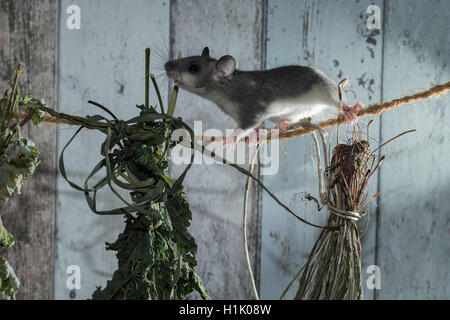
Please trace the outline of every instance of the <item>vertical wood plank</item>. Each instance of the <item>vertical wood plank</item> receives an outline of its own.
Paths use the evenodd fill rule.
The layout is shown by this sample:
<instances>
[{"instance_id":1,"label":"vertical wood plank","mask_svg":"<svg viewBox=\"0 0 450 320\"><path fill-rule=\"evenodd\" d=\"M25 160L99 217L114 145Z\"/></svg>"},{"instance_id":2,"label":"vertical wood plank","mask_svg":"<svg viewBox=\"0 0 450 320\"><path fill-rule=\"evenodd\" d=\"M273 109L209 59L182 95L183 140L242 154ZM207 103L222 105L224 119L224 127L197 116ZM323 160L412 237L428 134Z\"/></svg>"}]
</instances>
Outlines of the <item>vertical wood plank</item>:
<instances>
[{"instance_id":1,"label":"vertical wood plank","mask_svg":"<svg viewBox=\"0 0 450 320\"><path fill-rule=\"evenodd\" d=\"M169 1L119 1L96 1L80 0L75 3L69 0L62 0L60 4L59 47L59 82L58 107L59 111L75 114L102 114L101 110L86 103L90 99L105 105L121 119L128 119L139 114L135 104L144 104L145 82L145 47L152 47L151 72L160 73L162 66L158 62L157 52L164 55L165 46L169 41L169 27L170 5ZM56 221L57 228L55 274L55 299L83 299L90 298L97 285L104 286L117 267L117 260L113 251L105 251L105 242L113 242L124 228L123 217L98 216L91 212L82 193L71 188L63 178L58 175L57 184ZM106 137L101 134L84 130L67 151L66 162L69 177L80 185L99 160L101 144ZM81 270L81 290L70 291L66 286L66 268L71 265L78 265ZM67 7L73 4L79 5L81 12L81 30L69 30L66 26L66 21L69 16L66 12ZM98 207L102 209L124 206L106 187L99 195ZM58 131L58 155L74 132L73 128L61 127ZM150 105L156 105L156 96L152 88L150 96ZM167 96L167 90L162 86L162 94ZM125 198L129 199L128 193L124 193Z\"/></svg>"},{"instance_id":2,"label":"vertical wood plank","mask_svg":"<svg viewBox=\"0 0 450 320\"><path fill-rule=\"evenodd\" d=\"M348 76L360 102L369 104L380 100L381 69L381 33L368 30L366 24L367 19L366 8L372 4L379 5L382 11L382 1L346 1L342 0L326 1L284 1L268 0L267 69L288 64L310 65L320 68L337 82ZM262 212L261 297L267 299L278 299L285 288L305 262L319 233L318 230L299 222L284 212L273 200L263 193ZM318 189L315 165L312 159L315 153L310 136L291 139L282 144L280 155L280 169L277 175L264 177L264 183L279 196L281 200L301 216L323 226L329 213L325 209L318 213L315 205L301 200L300 193L305 191L317 196ZM365 267L375 263L375 219L372 218L369 229L363 239L363 267L362 274L365 275ZM299 285L296 281L286 298L292 298ZM378 119L371 127L373 135L378 138ZM377 179L371 181L371 193L376 193ZM373 299L373 291L365 290L365 298ZM346 138L345 130L341 132L341 141ZM375 212L373 204L371 209L373 217ZM362 127L368 121L360 121Z\"/></svg>"},{"instance_id":3,"label":"vertical wood plank","mask_svg":"<svg viewBox=\"0 0 450 320\"><path fill-rule=\"evenodd\" d=\"M193 214L192 231L198 245L198 270L213 299L246 299L253 298L250 288L250 281L245 265L242 236L242 214L245 177L230 167L214 164L199 164L192 167L185 180L186 193ZM174 1L172 3L172 52L175 56L179 49L184 56L199 55L205 45L210 48L211 56L218 58L229 53L236 58L239 68L243 70L253 70L260 69L262 52L262 0L248 1L205 1ZM212 103L189 93L181 91L175 112L176 116L181 116L185 122L192 126L196 120L202 121L203 131L213 128L221 130L222 134L228 129L236 128L235 122ZM251 250L254 268L258 261L256 253L259 236L257 213L254 209L250 214L250 223L248 227L249 241L252 245ZM171 173L176 177L181 171L181 166L172 166ZM249 206L257 207L255 195L251 196Z\"/></svg>"},{"instance_id":4,"label":"vertical wood plank","mask_svg":"<svg viewBox=\"0 0 450 320\"><path fill-rule=\"evenodd\" d=\"M383 192L380 204L380 218L378 239L379 247L377 259L381 270L381 290L377 290L377 299L450 299L449 275L450 249L449 233L450 205L449 183L450 179L450 164L448 157L450 150L450 118L448 108L450 104L450 95L415 103L384 115L382 122L382 138L386 140L408 129L418 129L415 133L405 136L387 146L383 152L388 156L380 172L380 187ZM385 100L391 99L426 89L435 84L444 83L450 80L450 35L448 31L448 21L450 14L450 1L396 1L387 1L385 28L386 32L385 39L383 90Z\"/></svg>"},{"instance_id":5,"label":"vertical wood plank","mask_svg":"<svg viewBox=\"0 0 450 320\"><path fill-rule=\"evenodd\" d=\"M22 191L22 195L16 195L6 203L0 202L1 217L5 226L15 237L17 241L14 247L5 251L6 259L10 262L21 282L21 287L17 299L52 299L53 261L53 222L55 189L54 185L55 169L55 131L53 127L44 125L40 130L31 125L27 125L23 131L24 135L31 138L40 151L40 163L34 175L26 181ZM48 0L38 2L29 0L20 1L0 0L0 78L1 88L6 89L6 81L11 79L12 72L19 62L24 62L25 70L21 77L20 88L23 94L31 94L37 97L42 97L51 107L55 105L56 91L57 8L57 2Z\"/></svg>"}]
</instances>

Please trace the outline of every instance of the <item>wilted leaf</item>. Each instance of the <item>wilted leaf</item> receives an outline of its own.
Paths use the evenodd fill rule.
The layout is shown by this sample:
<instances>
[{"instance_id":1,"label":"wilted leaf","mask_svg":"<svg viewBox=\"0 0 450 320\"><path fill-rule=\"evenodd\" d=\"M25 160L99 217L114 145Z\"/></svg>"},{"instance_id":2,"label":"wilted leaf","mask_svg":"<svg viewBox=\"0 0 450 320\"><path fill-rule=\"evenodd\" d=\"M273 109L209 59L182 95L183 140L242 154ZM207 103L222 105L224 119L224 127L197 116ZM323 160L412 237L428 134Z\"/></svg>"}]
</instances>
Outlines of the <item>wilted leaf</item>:
<instances>
[{"instance_id":1,"label":"wilted leaf","mask_svg":"<svg viewBox=\"0 0 450 320\"><path fill-rule=\"evenodd\" d=\"M13 246L15 242L15 238L4 228L1 218L0 220L0 248L7 248Z\"/></svg>"},{"instance_id":2,"label":"wilted leaf","mask_svg":"<svg viewBox=\"0 0 450 320\"><path fill-rule=\"evenodd\" d=\"M3 155L0 159L0 199L5 201L9 199L16 190L19 195L24 181L24 180L33 174L39 162L38 163L39 152L33 143L29 140L23 137L18 140L18 152L17 156L8 162L6 155Z\"/></svg>"},{"instance_id":3,"label":"wilted leaf","mask_svg":"<svg viewBox=\"0 0 450 320\"><path fill-rule=\"evenodd\" d=\"M4 259L0 256L0 300L14 300L17 293L20 287L20 283L13 270L9 263Z\"/></svg>"}]
</instances>

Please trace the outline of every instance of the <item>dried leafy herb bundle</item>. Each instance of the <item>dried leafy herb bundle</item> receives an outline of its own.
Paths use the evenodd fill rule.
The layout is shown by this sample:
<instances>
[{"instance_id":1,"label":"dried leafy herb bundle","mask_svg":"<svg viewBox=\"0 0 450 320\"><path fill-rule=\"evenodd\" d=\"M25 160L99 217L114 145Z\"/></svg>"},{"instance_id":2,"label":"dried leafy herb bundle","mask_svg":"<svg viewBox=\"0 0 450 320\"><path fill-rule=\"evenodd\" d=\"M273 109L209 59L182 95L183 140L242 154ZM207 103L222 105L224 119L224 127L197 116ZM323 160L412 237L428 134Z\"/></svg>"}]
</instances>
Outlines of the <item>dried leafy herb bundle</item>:
<instances>
[{"instance_id":1,"label":"dried leafy herb bundle","mask_svg":"<svg viewBox=\"0 0 450 320\"><path fill-rule=\"evenodd\" d=\"M11 88L7 89L2 99L0 99L0 200L7 201L15 193L20 194L22 186L25 180L33 174L38 164L39 152L31 140L21 135L21 129L30 119L38 128L44 114L38 107L45 105L44 101L36 99L30 96L20 97L19 82L19 77L24 68L20 64L14 73L13 80L10 82ZM14 299L17 292L20 286L20 283L8 262L4 259L0 257L0 300L7 299ZM1 218L0 219L0 249L8 248L14 245L15 241L14 237L4 228ZM19 106L24 104L28 105L25 109L20 111L25 112L26 116L21 120L19 120Z\"/></svg>"},{"instance_id":2,"label":"dried leafy herb bundle","mask_svg":"<svg viewBox=\"0 0 450 320\"><path fill-rule=\"evenodd\" d=\"M20 92L18 88L19 77L23 70L22 65L19 65L14 75L14 80L11 82L12 88L6 90L4 97L0 100L0 200L8 200L14 192L20 193L22 184L29 176L33 174L38 162L39 152L31 140L21 135L20 129L30 120L39 127L41 121L44 113L37 108L40 106L45 106L44 100L39 100L30 96L20 97ZM27 104L26 113L26 117L20 121L18 114L18 105Z\"/></svg>"},{"instance_id":3,"label":"dried leafy herb bundle","mask_svg":"<svg viewBox=\"0 0 450 320\"><path fill-rule=\"evenodd\" d=\"M141 109L140 115L127 121L120 120L108 109L97 103L91 102L111 115L112 120L99 115L88 117L79 117L61 113L45 107L40 108L54 117L72 124L81 126L64 148L60 157L59 166L61 174L72 187L83 192L92 211L98 214L125 215L125 229L114 243L107 243L107 250L114 250L118 259L118 268L104 289L98 287L93 294L93 299L183 299L194 290L198 291L202 298L209 299L208 293L194 268L196 264L196 242L187 229L190 225L191 213L183 191L182 182L191 165L189 165L176 181L168 176L168 150L179 142L171 141L172 131L182 128L188 131L193 141L193 131L181 120L171 116L176 100L176 87L173 93L173 98L169 106L170 114L165 114L156 81L148 73L148 56L146 78L151 77L158 96L161 114L148 104L148 86L146 90L146 105L137 107ZM103 158L94 168L88 176L83 186L79 186L68 180L64 164L64 152L83 127L97 130L107 135L100 151ZM112 210L100 211L96 209L96 193L106 185L127 205ZM90 186L90 179L104 167L107 175ZM116 188L120 188L130 191L131 203L120 195Z\"/></svg>"}]
</instances>

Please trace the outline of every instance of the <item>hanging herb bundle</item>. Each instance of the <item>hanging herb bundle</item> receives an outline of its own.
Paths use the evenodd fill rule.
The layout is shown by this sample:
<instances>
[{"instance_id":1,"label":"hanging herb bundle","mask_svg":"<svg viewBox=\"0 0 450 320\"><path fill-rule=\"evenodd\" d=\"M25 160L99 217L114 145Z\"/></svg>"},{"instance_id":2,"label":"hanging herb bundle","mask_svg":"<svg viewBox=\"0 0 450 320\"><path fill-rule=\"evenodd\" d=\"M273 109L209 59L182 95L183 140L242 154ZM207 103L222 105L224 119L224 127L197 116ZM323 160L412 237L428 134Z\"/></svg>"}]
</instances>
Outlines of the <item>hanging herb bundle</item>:
<instances>
[{"instance_id":1,"label":"hanging herb bundle","mask_svg":"<svg viewBox=\"0 0 450 320\"><path fill-rule=\"evenodd\" d=\"M196 264L196 242L188 230L192 216L183 189L182 182L191 165L188 165L178 179L174 180L168 176L168 150L179 142L171 140L173 131L179 129L187 130L193 139L193 131L182 120L172 117L174 107L176 102L177 88L174 89L169 107L169 114L164 114L164 108L154 76L149 74L148 68L149 50L147 50L146 73L146 104L138 107L141 111L140 115L127 121L120 120L110 111L98 103L90 102L110 114L111 120L99 115L89 117L78 117L56 112L46 107L40 109L63 121L81 126L64 148L60 156L59 167L61 174L72 187L83 192L92 211L97 214L106 215L125 215L125 229L114 243L107 243L107 250L114 250L118 259L118 268L105 288L97 287L92 299L185 299L188 294L195 290L205 299L209 299L208 293L194 268ZM100 151L103 158L94 168L88 176L83 186L78 186L68 179L64 165L64 152L83 127L97 130L107 135ZM96 209L96 193L105 186L109 187L115 195L125 203L124 207L102 211ZM151 77L158 96L161 112L148 105L148 81ZM106 176L90 185L90 179L103 168L106 168ZM128 190L131 196L131 202L123 198L116 188Z\"/></svg>"},{"instance_id":2,"label":"hanging herb bundle","mask_svg":"<svg viewBox=\"0 0 450 320\"><path fill-rule=\"evenodd\" d=\"M20 64L14 73L13 81L10 81L11 88L7 89L2 99L0 99L0 200L5 201L11 198L14 193L20 194L22 186L25 180L33 174L38 164L39 152L31 140L21 135L21 129L30 119L38 128L44 114L45 113L38 108L45 105L44 101L36 99L30 96L20 97L20 92L18 87L20 74L23 72L23 66ZM20 286L20 283L11 267L7 261L0 257L0 300L7 299L14 299L17 292ZM0 250L13 246L15 242L14 237L5 229L0 216ZM19 106L25 104L28 106L20 112L26 113L23 119L19 121Z\"/></svg>"},{"instance_id":3,"label":"hanging herb bundle","mask_svg":"<svg viewBox=\"0 0 450 320\"><path fill-rule=\"evenodd\" d=\"M331 163L325 172L327 192L323 198L328 200L326 204L330 212L327 227L340 227L336 230L323 230L320 235L303 269L299 282L299 287L295 299L307 299L311 300L324 299L335 299L339 300L348 299L362 299L361 260L361 251L360 234L356 222L367 213L367 205L372 198L368 199L366 188L370 178L378 168L384 157L377 161L375 154L371 152L369 142L362 140L357 140L346 144L339 144L334 148Z\"/></svg>"},{"instance_id":4,"label":"hanging herb bundle","mask_svg":"<svg viewBox=\"0 0 450 320\"><path fill-rule=\"evenodd\" d=\"M9 300L14 299L20 287L20 282L7 260L3 259L0 255L0 300ZM14 237L5 229L0 218L0 250L14 246L15 241Z\"/></svg>"},{"instance_id":5,"label":"hanging herb bundle","mask_svg":"<svg viewBox=\"0 0 450 320\"><path fill-rule=\"evenodd\" d=\"M22 65L19 65L14 75L14 79L11 83L13 88L7 89L4 96L0 101L0 200L6 201L11 197L14 192L20 193L23 181L33 174L38 163L39 152L31 140L21 135L20 129L30 120L39 127L44 114L38 107L45 106L44 101L36 99L30 96L26 96L21 99L18 87L19 77L23 70ZM20 110L26 113L25 119L19 120L18 113L18 105L27 105L26 110Z\"/></svg>"},{"instance_id":6,"label":"hanging herb bundle","mask_svg":"<svg viewBox=\"0 0 450 320\"><path fill-rule=\"evenodd\" d=\"M318 139L315 132L311 133L314 143L317 156L317 173L319 184L319 200L307 193L304 199L315 201L321 211L320 203L327 208L330 214L325 228L320 234L305 264L285 290L282 299L295 279L300 276L298 289L294 299L321 300L362 300L361 253L360 231L356 223L369 212L369 203L378 196L381 192L369 197L368 188L370 179L379 168L385 157L377 157L376 152L386 144L400 136L416 130L409 130L391 139L372 151L369 141L362 139L362 129L355 125L353 129L353 137L346 143L339 143L339 137L337 137L338 142L332 153L331 163L327 156L328 149L325 139L325 131L316 125L322 143L323 157L323 168ZM339 84L339 98L342 107L342 86L347 84L346 79ZM369 131L370 121L367 127L367 137L370 137Z\"/></svg>"}]
</instances>

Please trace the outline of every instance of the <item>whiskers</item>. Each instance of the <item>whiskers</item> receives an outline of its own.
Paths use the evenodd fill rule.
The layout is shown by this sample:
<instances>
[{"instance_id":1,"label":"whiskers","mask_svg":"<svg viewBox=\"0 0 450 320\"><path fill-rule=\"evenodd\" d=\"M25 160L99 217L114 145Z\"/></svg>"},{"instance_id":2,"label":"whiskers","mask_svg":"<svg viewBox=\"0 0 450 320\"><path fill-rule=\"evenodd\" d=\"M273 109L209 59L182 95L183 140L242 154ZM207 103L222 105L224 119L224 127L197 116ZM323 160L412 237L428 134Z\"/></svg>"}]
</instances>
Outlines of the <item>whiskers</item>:
<instances>
[{"instance_id":1,"label":"whiskers","mask_svg":"<svg viewBox=\"0 0 450 320\"><path fill-rule=\"evenodd\" d=\"M159 32L159 39L150 40L151 57L150 58L150 66L151 70L155 70L158 71L153 73L165 72L164 67L165 63L170 60L170 50L167 42L168 40L168 34L166 38L159 26L156 26Z\"/></svg>"},{"instance_id":2,"label":"whiskers","mask_svg":"<svg viewBox=\"0 0 450 320\"><path fill-rule=\"evenodd\" d=\"M153 29L157 30L159 31L152 34L152 38L148 40L148 45L151 50L150 55L150 72L154 75L162 96L166 108L166 102L170 97L174 84L174 80L169 78L165 70L164 66L171 58L171 51L169 45L169 36L167 31L161 29L160 25L154 24ZM142 79L143 83L145 80L145 75Z\"/></svg>"},{"instance_id":3,"label":"whiskers","mask_svg":"<svg viewBox=\"0 0 450 320\"><path fill-rule=\"evenodd\" d=\"M160 40L157 44L155 41L151 41L150 48L151 48L150 67L150 72L154 75L156 80L158 84L161 88L166 87L173 87L173 80L169 78L165 70L164 66L170 59L170 51L166 41L163 36L159 28L161 35Z\"/></svg>"}]
</instances>

